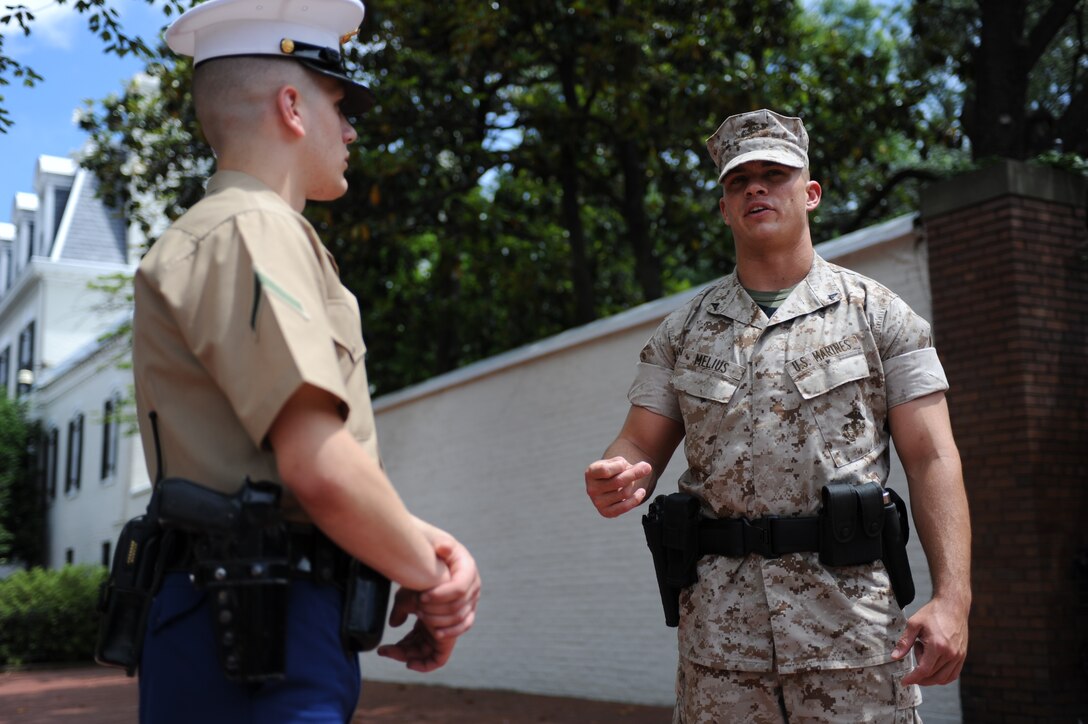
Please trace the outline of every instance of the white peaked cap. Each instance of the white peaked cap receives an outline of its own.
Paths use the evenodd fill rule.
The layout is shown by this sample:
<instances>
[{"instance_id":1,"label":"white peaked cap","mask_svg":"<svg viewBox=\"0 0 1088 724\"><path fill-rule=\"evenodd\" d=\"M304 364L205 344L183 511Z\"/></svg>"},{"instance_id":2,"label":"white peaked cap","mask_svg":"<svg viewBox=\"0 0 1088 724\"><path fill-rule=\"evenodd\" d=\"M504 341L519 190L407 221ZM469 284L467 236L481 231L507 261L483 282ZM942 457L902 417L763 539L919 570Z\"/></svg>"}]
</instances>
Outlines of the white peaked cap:
<instances>
[{"instance_id":1,"label":"white peaked cap","mask_svg":"<svg viewBox=\"0 0 1088 724\"><path fill-rule=\"evenodd\" d=\"M374 103L369 90L346 75L340 52L341 43L357 31L365 15L365 8L361 0L207 0L180 15L166 32L166 43L177 54L193 57L195 65L211 59L238 56L270 56L296 59L315 71L344 81L357 113L367 109Z\"/></svg>"}]
</instances>

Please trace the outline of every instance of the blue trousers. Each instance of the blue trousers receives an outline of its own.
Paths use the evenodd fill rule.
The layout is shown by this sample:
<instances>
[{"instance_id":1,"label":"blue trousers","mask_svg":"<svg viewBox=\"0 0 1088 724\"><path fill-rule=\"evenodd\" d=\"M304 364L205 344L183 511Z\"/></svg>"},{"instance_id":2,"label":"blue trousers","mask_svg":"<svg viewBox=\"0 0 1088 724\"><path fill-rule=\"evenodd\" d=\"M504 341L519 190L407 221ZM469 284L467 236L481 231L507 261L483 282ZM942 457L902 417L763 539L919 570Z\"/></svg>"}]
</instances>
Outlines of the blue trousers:
<instances>
[{"instance_id":1,"label":"blue trousers","mask_svg":"<svg viewBox=\"0 0 1088 724\"><path fill-rule=\"evenodd\" d=\"M255 687L226 680L219 662L206 592L195 589L185 572L166 575L162 588L152 604L139 670L140 724L284 724L296 722L349 723L361 693L361 673L357 655L345 652L338 637L343 598L336 587L300 581L291 583L288 610L285 679Z\"/></svg>"}]
</instances>

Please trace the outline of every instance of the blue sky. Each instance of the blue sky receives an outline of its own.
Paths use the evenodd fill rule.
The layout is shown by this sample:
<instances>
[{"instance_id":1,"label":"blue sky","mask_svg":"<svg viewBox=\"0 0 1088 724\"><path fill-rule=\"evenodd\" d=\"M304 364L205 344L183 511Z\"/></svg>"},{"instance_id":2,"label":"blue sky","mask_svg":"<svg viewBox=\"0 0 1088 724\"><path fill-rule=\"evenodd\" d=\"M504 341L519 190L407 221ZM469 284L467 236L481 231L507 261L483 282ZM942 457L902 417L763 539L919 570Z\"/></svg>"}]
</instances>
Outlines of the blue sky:
<instances>
[{"instance_id":1,"label":"blue sky","mask_svg":"<svg viewBox=\"0 0 1088 724\"><path fill-rule=\"evenodd\" d=\"M122 91L127 80L143 68L143 63L131 57L121 58L104 52L105 44L87 29L87 18L73 9L71 4L59 5L49 0L21 0L37 16L31 27L31 36L25 37L13 26L0 26L4 36L3 53L33 68L46 79L31 89L14 83L0 88L4 103L15 125L5 134L0 133L0 156L4 170L0 177L0 222L10 222L15 192L32 190L36 158L41 155L67 156L81 147L87 136L74 125L72 113L87 99L98 100ZM154 37L167 20L160 8L148 6L143 0L121 0L116 3L125 32L139 34L145 38Z\"/></svg>"}]
</instances>

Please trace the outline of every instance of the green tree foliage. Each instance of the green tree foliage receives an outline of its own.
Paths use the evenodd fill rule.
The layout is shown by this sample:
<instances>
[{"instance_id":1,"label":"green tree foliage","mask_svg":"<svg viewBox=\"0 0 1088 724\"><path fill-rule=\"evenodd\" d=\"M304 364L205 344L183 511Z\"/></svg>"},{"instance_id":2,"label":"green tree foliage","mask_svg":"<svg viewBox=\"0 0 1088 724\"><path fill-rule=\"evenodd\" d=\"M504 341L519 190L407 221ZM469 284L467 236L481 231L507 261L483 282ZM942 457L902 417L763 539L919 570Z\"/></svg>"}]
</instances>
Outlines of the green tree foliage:
<instances>
[{"instance_id":1,"label":"green tree foliage","mask_svg":"<svg viewBox=\"0 0 1088 724\"><path fill-rule=\"evenodd\" d=\"M920 182L947 174L969 161L957 113L964 98L947 81L971 69L913 49L912 15L864 0L710 2L706 0L525 0L518 2L459 0L438 4L404 0L396 4L373 3L349 58L378 97L378 106L358 123L347 196L333 204L311 205L306 212L338 259L344 281L361 299L372 381L379 392L391 390L727 273L733 264L731 239L718 214L716 177L703 142L729 113L767 106L802 116L810 130L812 173L824 186L824 201L813 220L818 241L915 209ZM172 219L197 200L212 157L199 136L188 93L188 63L165 55L147 70L158 84L132 84L123 95L86 110L83 122L98 150L85 163L101 178L106 195L151 233L159 210ZM940 69L924 65L925 57L939 58Z\"/></svg>"},{"instance_id":2,"label":"green tree foliage","mask_svg":"<svg viewBox=\"0 0 1088 724\"><path fill-rule=\"evenodd\" d=\"M909 58L911 70L917 77L946 81L946 95L954 96L948 106L958 107L958 118L976 159L995 157L1028 159L1050 151L1088 157L1088 0L914 0L909 13L914 42Z\"/></svg>"},{"instance_id":3,"label":"green tree foliage","mask_svg":"<svg viewBox=\"0 0 1088 724\"><path fill-rule=\"evenodd\" d=\"M730 236L718 217L715 175L703 141L729 113L769 106L804 115L813 135L813 168L826 187L826 207L817 221L820 238L909 208L909 194L890 195L882 185L910 155L924 85L903 83L895 74L900 39L884 31L880 14L867 1L830 3L814 14L789 0L758 0L726 4L697 0L654 0L459 2L372 4L353 57L380 101L360 123L347 197L334 204L312 206L307 213L337 257L345 281L362 299L372 379L384 392L712 278L732 268ZM129 216L152 230L148 201L156 197L170 219L197 199L210 155L195 135L185 62L166 59L148 68L159 88L136 84L83 117L99 151L86 162L101 177L107 198L126 207Z\"/></svg>"},{"instance_id":4,"label":"green tree foliage","mask_svg":"<svg viewBox=\"0 0 1088 724\"><path fill-rule=\"evenodd\" d=\"M80 565L51 570L37 568L19 572L0 582L0 667L39 662L51 663L93 660L98 621L96 610L99 588L106 576L106 568L99 566Z\"/></svg>"},{"instance_id":5,"label":"green tree foliage","mask_svg":"<svg viewBox=\"0 0 1088 724\"><path fill-rule=\"evenodd\" d=\"M44 502L36 471L36 443L40 437L38 425L27 421L23 407L0 393L0 562L18 561L26 565L41 563L44 541Z\"/></svg>"}]
</instances>

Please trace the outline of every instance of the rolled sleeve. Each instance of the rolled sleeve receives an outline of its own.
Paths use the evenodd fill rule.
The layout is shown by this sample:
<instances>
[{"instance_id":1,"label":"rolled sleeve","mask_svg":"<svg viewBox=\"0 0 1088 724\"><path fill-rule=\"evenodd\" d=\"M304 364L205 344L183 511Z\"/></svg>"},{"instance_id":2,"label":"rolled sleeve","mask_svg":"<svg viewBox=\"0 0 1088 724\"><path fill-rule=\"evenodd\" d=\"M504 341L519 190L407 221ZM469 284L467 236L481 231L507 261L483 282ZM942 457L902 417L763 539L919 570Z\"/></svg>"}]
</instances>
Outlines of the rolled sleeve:
<instances>
[{"instance_id":1,"label":"rolled sleeve","mask_svg":"<svg viewBox=\"0 0 1088 724\"><path fill-rule=\"evenodd\" d=\"M633 405L645 408L660 415L682 422L682 415L677 396L670 382L672 370L657 365L641 362L637 366L636 376L628 392L628 400Z\"/></svg>"},{"instance_id":2,"label":"rolled sleeve","mask_svg":"<svg viewBox=\"0 0 1088 724\"><path fill-rule=\"evenodd\" d=\"M899 355L884 361L884 367L888 408L893 407L932 393L946 390L950 387L935 348L929 347Z\"/></svg>"}]
</instances>

